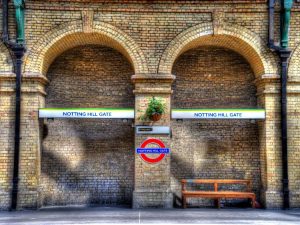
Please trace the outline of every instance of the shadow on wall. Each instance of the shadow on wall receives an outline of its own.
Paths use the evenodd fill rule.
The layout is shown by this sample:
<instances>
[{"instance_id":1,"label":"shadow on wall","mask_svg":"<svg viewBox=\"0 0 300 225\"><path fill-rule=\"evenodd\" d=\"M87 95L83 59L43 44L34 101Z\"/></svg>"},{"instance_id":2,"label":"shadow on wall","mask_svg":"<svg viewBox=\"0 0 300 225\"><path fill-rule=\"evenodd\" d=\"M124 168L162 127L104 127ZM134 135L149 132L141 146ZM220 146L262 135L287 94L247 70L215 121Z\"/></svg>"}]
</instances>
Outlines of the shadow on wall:
<instances>
[{"instance_id":1,"label":"shadow on wall","mask_svg":"<svg viewBox=\"0 0 300 225\"><path fill-rule=\"evenodd\" d=\"M131 125L132 121L105 119L57 119L47 122L48 135L43 138L41 189L41 201L43 206L56 205L79 204L89 205L93 204L109 206L116 205L131 205L134 180L134 133ZM132 90L131 76L134 72L132 67L125 57L115 50L104 46L86 45L68 50L58 57L51 66L47 74L50 83L47 88L46 107L103 107L128 108L134 106L134 96Z\"/></svg>"},{"instance_id":2,"label":"shadow on wall","mask_svg":"<svg viewBox=\"0 0 300 225\"><path fill-rule=\"evenodd\" d=\"M56 120L45 125L49 130L49 135L52 140L45 138L43 143L42 160L43 158L42 171L42 205L46 206L53 205L83 204L88 205L131 205L133 188L133 172L134 156L130 142L123 140L133 140L133 133L131 123L127 122L121 122L118 127L122 127L125 135L116 137L109 138L109 131L106 138L102 135L100 130L103 130L102 124L96 121L85 122L76 120ZM88 130L92 128L91 122L101 128L94 134L89 134ZM64 138L59 140L53 140L54 134L58 135L57 132ZM67 135L63 133L72 130L71 134ZM59 131L53 127L64 128ZM115 136L118 134L113 129L111 132L115 132Z\"/></svg>"},{"instance_id":3,"label":"shadow on wall","mask_svg":"<svg viewBox=\"0 0 300 225\"><path fill-rule=\"evenodd\" d=\"M84 203L88 205L99 204L107 204L112 203L108 195L104 196L108 190L113 188L124 189L124 185L123 187L118 180L111 177L109 179L105 179L101 180L96 175L90 174L84 177L81 174L78 170L72 170L66 163L62 162L60 158L56 156L47 149L45 149L43 153L43 157L50 161L55 162L56 166L54 167L48 165L44 167L42 172L47 174L47 171L51 170L50 178L56 183L51 187L58 192L54 199L52 195L45 195L43 201L43 205L60 205ZM86 167L85 163L84 163L80 165L79 164L78 169ZM125 193L117 193L124 196L126 198ZM66 171L61 175L61 170ZM60 175L61 176L56 176L52 174ZM122 201L119 199L115 199L117 200Z\"/></svg>"}]
</instances>

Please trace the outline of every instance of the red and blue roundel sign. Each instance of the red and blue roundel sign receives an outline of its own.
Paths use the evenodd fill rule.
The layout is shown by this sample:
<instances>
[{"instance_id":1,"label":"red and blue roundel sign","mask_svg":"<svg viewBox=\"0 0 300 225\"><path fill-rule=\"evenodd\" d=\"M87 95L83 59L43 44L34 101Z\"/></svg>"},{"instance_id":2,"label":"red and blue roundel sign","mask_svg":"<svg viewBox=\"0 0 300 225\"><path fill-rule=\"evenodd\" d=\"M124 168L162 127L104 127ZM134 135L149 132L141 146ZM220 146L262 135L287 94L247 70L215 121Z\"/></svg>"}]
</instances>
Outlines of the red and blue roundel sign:
<instances>
[{"instance_id":1,"label":"red and blue roundel sign","mask_svg":"<svg viewBox=\"0 0 300 225\"><path fill-rule=\"evenodd\" d=\"M142 143L140 147L136 149L136 153L140 155L140 156L145 162L152 163L152 164L160 162L165 156L167 154L169 154L170 150L169 148L165 148L165 145L161 140L157 139L152 138L148 139L143 142ZM160 148L146 148L147 144L148 146L150 144L154 144L158 146ZM160 154L155 158L151 158L146 155L149 154Z\"/></svg>"}]
</instances>

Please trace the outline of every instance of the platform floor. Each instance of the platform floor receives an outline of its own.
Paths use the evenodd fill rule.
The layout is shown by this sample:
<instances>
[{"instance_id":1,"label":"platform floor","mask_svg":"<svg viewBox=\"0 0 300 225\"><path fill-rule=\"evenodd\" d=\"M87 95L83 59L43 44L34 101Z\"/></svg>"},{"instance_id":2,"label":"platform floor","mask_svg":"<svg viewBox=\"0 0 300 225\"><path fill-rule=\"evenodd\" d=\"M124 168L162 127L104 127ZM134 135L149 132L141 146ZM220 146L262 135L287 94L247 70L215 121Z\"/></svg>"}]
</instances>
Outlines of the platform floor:
<instances>
[{"instance_id":1,"label":"platform floor","mask_svg":"<svg viewBox=\"0 0 300 225\"><path fill-rule=\"evenodd\" d=\"M11 225L49 225L72 224L111 224L115 223L120 224L201 224L237 224L282 225L300 224L300 209L286 210L275 210L249 209L201 209L197 208L189 209L145 209L141 210L124 208L105 208L94 207L90 208L76 207L57 207L55 208L46 208L35 211L0 212L0 224Z\"/></svg>"}]
</instances>

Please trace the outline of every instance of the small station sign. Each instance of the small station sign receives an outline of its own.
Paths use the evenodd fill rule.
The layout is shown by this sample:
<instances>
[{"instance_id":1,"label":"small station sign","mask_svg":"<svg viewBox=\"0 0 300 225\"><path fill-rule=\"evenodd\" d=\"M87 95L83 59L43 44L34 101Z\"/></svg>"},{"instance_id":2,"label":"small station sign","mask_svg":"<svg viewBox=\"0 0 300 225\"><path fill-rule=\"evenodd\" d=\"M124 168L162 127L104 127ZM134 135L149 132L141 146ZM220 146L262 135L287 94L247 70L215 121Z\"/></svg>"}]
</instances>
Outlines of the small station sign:
<instances>
[{"instance_id":1,"label":"small station sign","mask_svg":"<svg viewBox=\"0 0 300 225\"><path fill-rule=\"evenodd\" d=\"M164 134L169 135L170 133L170 127L168 126L136 126L136 134Z\"/></svg>"},{"instance_id":2,"label":"small station sign","mask_svg":"<svg viewBox=\"0 0 300 225\"><path fill-rule=\"evenodd\" d=\"M153 138L149 138L151 139L145 139L147 140L143 141L140 147L136 149L136 153L140 155L140 156L145 162L153 164L161 161L164 159L165 155L170 153L170 149L165 147L165 145L161 140ZM146 148L147 144L148 146L150 144L154 144L158 146L158 148ZM153 158L148 157L147 154L159 154L157 157Z\"/></svg>"}]
</instances>

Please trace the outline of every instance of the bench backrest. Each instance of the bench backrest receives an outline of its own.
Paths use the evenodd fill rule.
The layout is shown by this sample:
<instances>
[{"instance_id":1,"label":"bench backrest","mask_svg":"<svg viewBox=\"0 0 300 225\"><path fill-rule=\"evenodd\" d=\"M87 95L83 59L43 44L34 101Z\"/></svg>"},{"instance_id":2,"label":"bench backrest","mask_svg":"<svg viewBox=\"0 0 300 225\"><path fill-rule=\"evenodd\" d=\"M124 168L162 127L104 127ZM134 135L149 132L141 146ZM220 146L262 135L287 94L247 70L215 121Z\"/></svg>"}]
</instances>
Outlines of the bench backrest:
<instances>
[{"instance_id":1,"label":"bench backrest","mask_svg":"<svg viewBox=\"0 0 300 225\"><path fill-rule=\"evenodd\" d=\"M250 191L251 191L251 180L245 179L241 180L233 179L184 179L181 181L182 185L182 190L185 191L186 189L186 185L187 183L198 184L213 184L214 186L214 191L218 191L218 185L221 184L243 184L247 186L247 190Z\"/></svg>"}]
</instances>

